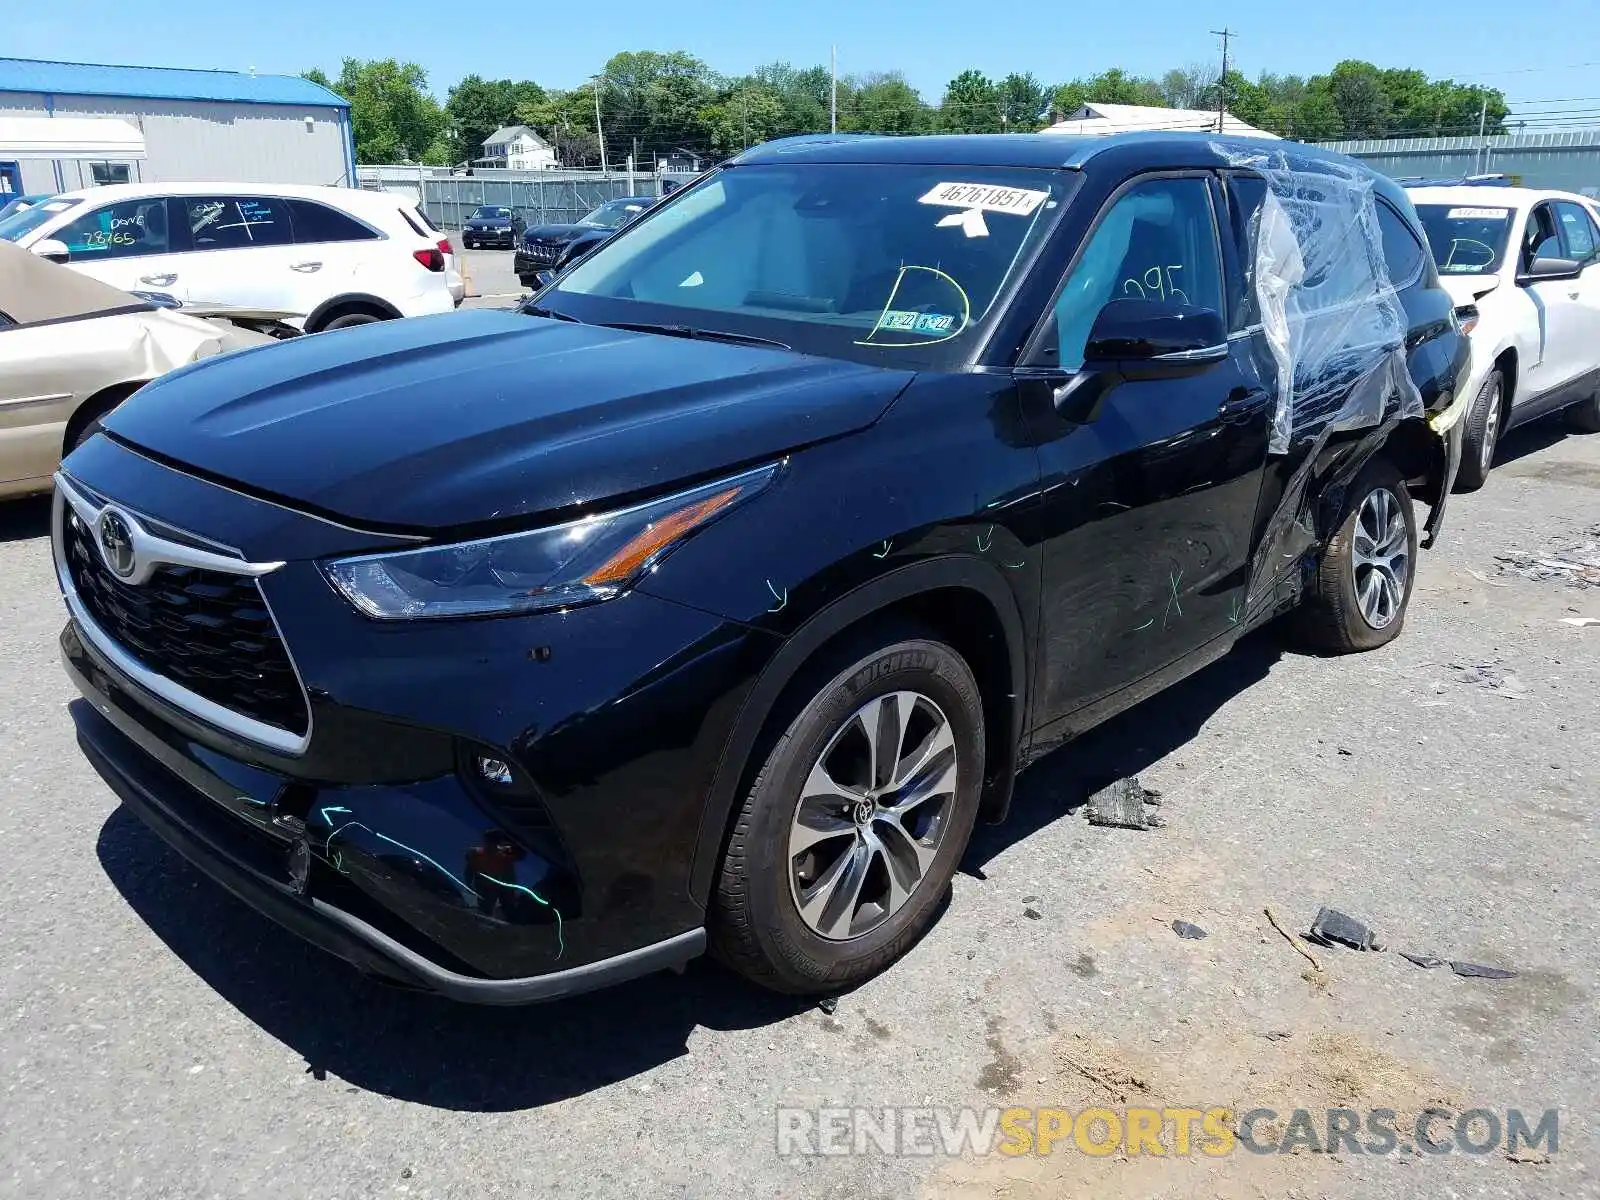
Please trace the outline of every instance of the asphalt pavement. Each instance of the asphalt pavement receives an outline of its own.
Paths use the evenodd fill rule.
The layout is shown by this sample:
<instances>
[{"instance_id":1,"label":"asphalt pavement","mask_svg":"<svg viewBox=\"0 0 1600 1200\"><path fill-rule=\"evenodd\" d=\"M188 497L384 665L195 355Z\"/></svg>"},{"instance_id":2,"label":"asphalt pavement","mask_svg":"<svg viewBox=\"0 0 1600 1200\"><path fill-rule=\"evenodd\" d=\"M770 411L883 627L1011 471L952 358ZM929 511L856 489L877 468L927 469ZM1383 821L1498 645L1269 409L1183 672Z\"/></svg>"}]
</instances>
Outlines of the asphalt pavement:
<instances>
[{"instance_id":1,"label":"asphalt pavement","mask_svg":"<svg viewBox=\"0 0 1600 1200\"><path fill-rule=\"evenodd\" d=\"M1405 635L1382 652L1339 659L1300 657L1269 628L1214 666L1045 760L1024 777L1009 824L980 830L935 930L886 975L824 1009L757 992L708 963L572 1001L512 1011L468 1008L375 985L248 910L197 875L122 809L75 749L55 640L64 618L51 573L42 501L0 505L0 1033L0 1195L22 1197L810 1197L1592 1197L1600 1040L1595 1008L1600 630L1565 621L1600 614L1600 591L1504 569L1496 555L1547 557L1583 542L1600 519L1600 442L1547 422L1509 435L1486 490L1454 499L1442 546L1425 553ZM778 1155L778 1106L1171 1106L1561 1111L1554 1155L1461 1154L1085 1155L1066 1143L1050 1156ZM1161 793L1162 828L1141 831L1090 827L1081 806L1093 783L1132 773ZM1326 904L1369 922L1389 948L1371 953L1290 945L1262 915L1300 932ZM1497 982L1412 966L1397 951L1432 951L1518 971ZM1173 918L1205 928L1202 941L1176 937Z\"/></svg>"}]
</instances>

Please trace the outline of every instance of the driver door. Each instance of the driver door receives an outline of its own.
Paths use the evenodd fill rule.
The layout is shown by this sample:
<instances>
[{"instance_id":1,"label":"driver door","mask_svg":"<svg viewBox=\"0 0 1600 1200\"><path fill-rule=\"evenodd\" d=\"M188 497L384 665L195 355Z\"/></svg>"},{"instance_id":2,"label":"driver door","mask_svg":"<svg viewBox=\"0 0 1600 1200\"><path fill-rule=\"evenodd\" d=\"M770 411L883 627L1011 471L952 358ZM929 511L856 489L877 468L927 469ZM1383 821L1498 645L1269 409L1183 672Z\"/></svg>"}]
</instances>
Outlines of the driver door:
<instances>
[{"instance_id":1,"label":"driver door","mask_svg":"<svg viewBox=\"0 0 1600 1200\"><path fill-rule=\"evenodd\" d=\"M1272 410L1244 336L1235 336L1225 357L1177 376L1119 382L1105 395L1097 413L1081 424L1065 420L1051 404L1030 403L1027 417L1039 446L1043 479L1045 645L1038 688L1044 720L1058 719L1140 680L1233 630L1241 623ZM1118 191L1107 201L1062 283L1048 321L1021 370L1070 379L1085 372L1084 351L1091 327L1104 306L1120 298L1196 306L1227 316L1221 196L1209 172L1141 177Z\"/></svg>"},{"instance_id":2,"label":"driver door","mask_svg":"<svg viewBox=\"0 0 1600 1200\"><path fill-rule=\"evenodd\" d=\"M1547 279L1524 283L1521 289L1533 309L1539 334L1538 359L1523 372L1524 386L1518 389L1517 408L1574 380L1594 366L1594 333L1583 299L1583 289L1597 285L1580 277L1575 279ZM1572 258L1554 204L1545 201L1531 210L1523 239L1521 269L1525 272L1536 258Z\"/></svg>"}]
</instances>

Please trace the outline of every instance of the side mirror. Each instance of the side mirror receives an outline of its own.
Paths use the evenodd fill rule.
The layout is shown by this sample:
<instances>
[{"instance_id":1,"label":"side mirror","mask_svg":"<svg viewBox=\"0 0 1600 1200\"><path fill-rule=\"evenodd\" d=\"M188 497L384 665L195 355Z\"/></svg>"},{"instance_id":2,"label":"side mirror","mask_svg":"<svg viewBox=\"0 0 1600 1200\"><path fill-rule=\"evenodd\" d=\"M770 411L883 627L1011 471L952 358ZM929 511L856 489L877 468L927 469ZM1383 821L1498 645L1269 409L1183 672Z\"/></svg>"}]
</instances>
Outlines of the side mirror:
<instances>
[{"instance_id":1,"label":"side mirror","mask_svg":"<svg viewBox=\"0 0 1600 1200\"><path fill-rule=\"evenodd\" d=\"M1098 314L1086 342L1083 367L1067 382L1054 390L1054 406L1063 419L1079 424L1096 420L1106 395L1124 381L1175 378L1197 373L1227 359L1230 351L1223 317L1216 311L1206 308L1129 298L1110 301Z\"/></svg>"},{"instance_id":2,"label":"side mirror","mask_svg":"<svg viewBox=\"0 0 1600 1200\"><path fill-rule=\"evenodd\" d=\"M1549 256L1541 256L1532 260L1526 271L1518 275L1516 282L1520 287L1539 282L1577 278L1585 265L1577 260Z\"/></svg>"},{"instance_id":3,"label":"side mirror","mask_svg":"<svg viewBox=\"0 0 1600 1200\"><path fill-rule=\"evenodd\" d=\"M1183 304L1173 304L1130 298L1110 301L1099 313L1091 329L1085 348L1085 366L1092 369L1116 369L1125 376L1183 374L1225 359L1228 354L1227 334L1221 315L1214 310Z\"/></svg>"},{"instance_id":4,"label":"side mirror","mask_svg":"<svg viewBox=\"0 0 1600 1200\"><path fill-rule=\"evenodd\" d=\"M33 254L49 261L64 264L70 260L70 252L66 244L56 239L46 238L33 243L30 248Z\"/></svg>"}]
</instances>

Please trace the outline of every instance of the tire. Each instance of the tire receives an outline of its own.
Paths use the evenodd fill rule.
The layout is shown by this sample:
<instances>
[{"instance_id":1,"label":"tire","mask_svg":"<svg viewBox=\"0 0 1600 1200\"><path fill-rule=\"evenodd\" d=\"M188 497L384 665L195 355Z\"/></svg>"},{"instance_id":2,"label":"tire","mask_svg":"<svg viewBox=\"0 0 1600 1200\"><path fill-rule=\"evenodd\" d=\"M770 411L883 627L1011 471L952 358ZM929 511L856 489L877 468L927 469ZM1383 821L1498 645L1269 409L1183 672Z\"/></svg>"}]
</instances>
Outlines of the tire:
<instances>
[{"instance_id":1,"label":"tire","mask_svg":"<svg viewBox=\"0 0 1600 1200\"><path fill-rule=\"evenodd\" d=\"M1600 392L1586 400L1567 409L1566 418L1569 425L1580 431L1590 433L1600 433Z\"/></svg>"},{"instance_id":2,"label":"tire","mask_svg":"<svg viewBox=\"0 0 1600 1200\"><path fill-rule=\"evenodd\" d=\"M1336 530L1324 547L1315 576L1297 616L1301 639L1311 650L1339 654L1376 649L1400 635L1414 582L1418 540L1416 516L1409 493L1398 469L1380 453L1364 467L1346 491ZM1377 588L1379 605L1363 605L1363 595L1369 586ZM1373 558L1390 561L1387 572L1371 564ZM1382 525L1381 513L1390 512L1390 525ZM1372 547L1374 529L1379 534L1377 547ZM1376 619L1367 613L1376 610Z\"/></svg>"},{"instance_id":3,"label":"tire","mask_svg":"<svg viewBox=\"0 0 1600 1200\"><path fill-rule=\"evenodd\" d=\"M358 312L344 314L325 323L319 332L323 332L379 322L385 318L370 313Z\"/></svg>"},{"instance_id":4,"label":"tire","mask_svg":"<svg viewBox=\"0 0 1600 1200\"><path fill-rule=\"evenodd\" d=\"M876 975L906 952L931 924L967 844L977 814L985 754L981 695L970 668L952 648L933 639L886 636L864 655L847 654L842 667L815 690L767 754L736 818L720 870L710 920L712 952L726 965L757 984L781 992L804 994L846 990ZM905 745L891 772L887 755L869 770L870 747L862 717L878 720L879 746ZM794 850L802 801L813 824L831 830L808 849ZM806 792L819 773L845 787ZM899 863L899 896L890 888L892 862ZM861 880L852 899L847 884L857 875Z\"/></svg>"},{"instance_id":5,"label":"tire","mask_svg":"<svg viewBox=\"0 0 1600 1200\"><path fill-rule=\"evenodd\" d=\"M462 242L463 248L465 250L470 250L475 248L475 244L471 241L464 238Z\"/></svg>"},{"instance_id":6,"label":"tire","mask_svg":"<svg viewBox=\"0 0 1600 1200\"><path fill-rule=\"evenodd\" d=\"M1494 368L1485 380L1464 425L1462 455L1454 490L1464 493L1479 490L1487 481L1503 423L1504 379L1500 368Z\"/></svg>"}]
</instances>

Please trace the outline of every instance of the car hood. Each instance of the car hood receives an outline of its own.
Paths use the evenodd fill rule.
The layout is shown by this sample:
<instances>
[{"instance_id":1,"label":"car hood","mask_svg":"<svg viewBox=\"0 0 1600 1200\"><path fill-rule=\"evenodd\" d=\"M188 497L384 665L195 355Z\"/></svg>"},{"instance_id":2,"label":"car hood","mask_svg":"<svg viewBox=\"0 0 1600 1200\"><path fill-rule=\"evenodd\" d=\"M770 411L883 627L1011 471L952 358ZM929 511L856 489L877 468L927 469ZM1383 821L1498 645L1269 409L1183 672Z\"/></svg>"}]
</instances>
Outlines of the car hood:
<instances>
[{"instance_id":1,"label":"car hood","mask_svg":"<svg viewBox=\"0 0 1600 1200\"><path fill-rule=\"evenodd\" d=\"M104 420L112 434L151 453L285 503L374 528L443 529L498 522L659 491L676 482L779 456L809 443L847 434L875 422L914 375L778 350L615 330L496 311L463 312L379 323L286 341L185 371L146 388Z\"/></svg>"},{"instance_id":2,"label":"car hood","mask_svg":"<svg viewBox=\"0 0 1600 1200\"><path fill-rule=\"evenodd\" d=\"M530 242L541 242L549 244L557 244L569 241L585 233L597 231L597 227L574 224L552 224L528 228L523 237Z\"/></svg>"},{"instance_id":3,"label":"car hood","mask_svg":"<svg viewBox=\"0 0 1600 1200\"><path fill-rule=\"evenodd\" d=\"M483 228L506 229L511 228L513 223L511 218L468 218L464 223L464 228Z\"/></svg>"}]
</instances>

